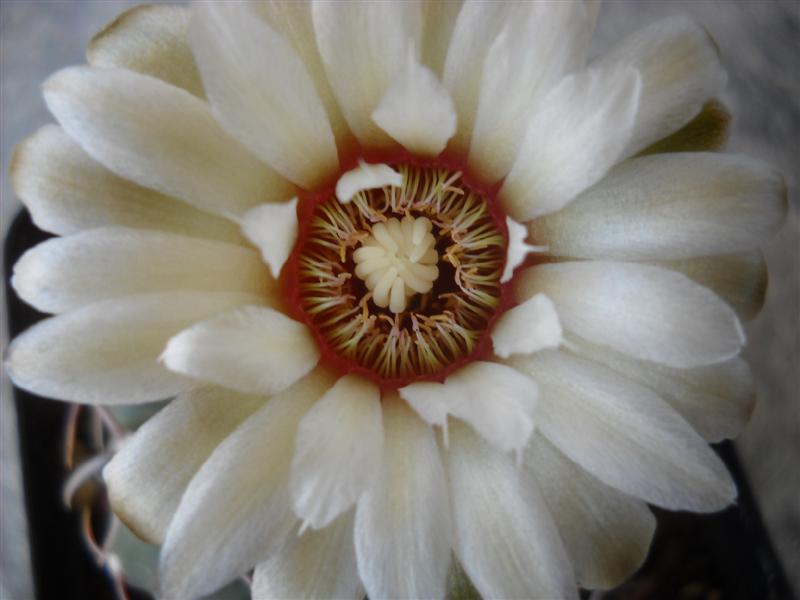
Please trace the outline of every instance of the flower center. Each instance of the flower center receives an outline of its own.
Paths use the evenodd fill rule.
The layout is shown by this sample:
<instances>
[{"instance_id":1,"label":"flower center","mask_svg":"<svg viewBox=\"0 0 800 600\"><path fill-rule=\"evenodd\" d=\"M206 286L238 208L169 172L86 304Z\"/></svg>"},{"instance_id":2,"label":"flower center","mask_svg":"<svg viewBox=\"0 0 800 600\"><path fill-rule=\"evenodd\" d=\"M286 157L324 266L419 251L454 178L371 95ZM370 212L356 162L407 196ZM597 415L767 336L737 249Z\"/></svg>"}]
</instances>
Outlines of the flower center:
<instances>
[{"instance_id":1,"label":"flower center","mask_svg":"<svg viewBox=\"0 0 800 600\"><path fill-rule=\"evenodd\" d=\"M501 282L506 250L505 230L484 196L463 182L462 174L444 168L409 165L390 165L402 178L402 183L358 191L344 203L332 193L319 199L301 222L301 237L295 250L296 303L323 348L323 355L348 372L358 371L384 385L399 386L421 379L438 379L479 351L493 317L501 304Z\"/></svg>"}]
</instances>

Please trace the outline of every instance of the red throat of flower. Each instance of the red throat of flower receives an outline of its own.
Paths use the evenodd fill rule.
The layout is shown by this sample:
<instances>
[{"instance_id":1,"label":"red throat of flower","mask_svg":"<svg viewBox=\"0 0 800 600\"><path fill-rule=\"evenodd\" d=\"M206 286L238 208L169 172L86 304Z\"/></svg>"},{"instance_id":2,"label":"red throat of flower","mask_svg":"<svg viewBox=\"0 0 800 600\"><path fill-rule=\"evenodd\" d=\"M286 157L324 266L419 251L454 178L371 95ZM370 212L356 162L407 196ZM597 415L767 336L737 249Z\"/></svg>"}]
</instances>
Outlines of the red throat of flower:
<instances>
[{"instance_id":1,"label":"red throat of flower","mask_svg":"<svg viewBox=\"0 0 800 600\"><path fill-rule=\"evenodd\" d=\"M507 295L501 281L505 262L508 236L504 218L495 199L495 191L475 183L460 162L440 159L427 162L405 155L369 157L368 162L386 164L402 176L402 185L363 190L345 204L337 198L333 186L311 193L301 193L298 207L299 237L281 278L291 316L307 324L316 337L322 352L321 362L343 373L357 373L374 381L383 389L394 389L422 380L440 381L464 363L491 355L491 343L488 333L495 319L507 308Z\"/></svg>"}]
</instances>

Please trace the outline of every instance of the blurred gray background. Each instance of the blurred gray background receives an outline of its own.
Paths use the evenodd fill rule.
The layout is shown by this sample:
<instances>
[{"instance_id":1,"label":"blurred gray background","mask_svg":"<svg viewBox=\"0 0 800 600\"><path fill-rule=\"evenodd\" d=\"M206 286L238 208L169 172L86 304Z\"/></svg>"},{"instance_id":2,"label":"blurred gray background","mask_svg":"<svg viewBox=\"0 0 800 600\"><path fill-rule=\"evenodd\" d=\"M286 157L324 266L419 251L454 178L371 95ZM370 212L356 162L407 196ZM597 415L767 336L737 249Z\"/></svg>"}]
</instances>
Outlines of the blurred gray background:
<instances>
[{"instance_id":1,"label":"blurred gray background","mask_svg":"<svg viewBox=\"0 0 800 600\"><path fill-rule=\"evenodd\" d=\"M731 80L722 98L735 116L728 151L746 153L770 162L784 173L789 187L790 211L786 226L765 250L770 270L770 285L764 311L747 326L749 345L746 353L758 378L760 400L751 423L737 444L773 540L796 591L800 591L800 299L800 201L797 194L800 151L800 4L795 0L606 0L598 25L594 53L602 52L622 35L664 16L685 12L707 28L718 43ZM127 0L66 0L52 1L0 0L0 155L2 188L0 202L3 236L19 206L7 182L8 165L14 145L51 119L40 96L40 84L50 73L64 66L83 62L84 45L97 30L135 2ZM15 420L6 375L0 369L0 474L0 598L25 600L33 597L29 580L16 445ZM7 337L3 298L0 339L4 348Z\"/></svg>"}]
</instances>

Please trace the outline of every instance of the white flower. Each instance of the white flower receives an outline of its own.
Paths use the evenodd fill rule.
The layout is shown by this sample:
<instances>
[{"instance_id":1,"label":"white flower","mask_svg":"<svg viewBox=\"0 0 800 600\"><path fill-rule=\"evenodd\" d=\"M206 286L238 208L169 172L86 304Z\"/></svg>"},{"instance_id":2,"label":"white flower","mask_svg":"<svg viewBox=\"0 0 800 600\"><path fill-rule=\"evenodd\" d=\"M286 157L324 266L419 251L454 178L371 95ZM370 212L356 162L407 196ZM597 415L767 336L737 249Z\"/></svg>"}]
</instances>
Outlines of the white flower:
<instances>
[{"instance_id":1,"label":"white flower","mask_svg":"<svg viewBox=\"0 0 800 600\"><path fill-rule=\"evenodd\" d=\"M753 400L751 375L738 355L745 341L740 321L758 311L766 275L757 246L781 225L785 201L781 177L750 158L707 152L680 128L709 114L726 78L704 30L681 17L659 22L623 40L607 56L586 62L596 2L522 3L233 3L145 7L128 12L91 40L87 66L66 68L45 83L45 99L60 126L46 126L19 147L12 168L14 187L40 228L61 235L26 252L14 270L14 288L30 305L57 315L29 329L10 346L8 369L17 385L42 395L75 402L118 404L177 397L134 435L104 471L114 509L141 537L162 545L160 592L167 598L197 597L254 568L254 597L442 598L453 554L484 598L577 598L577 586L608 589L625 579L644 560L655 525L647 503L672 510L717 511L735 500L735 485L708 444L735 435L747 423Z\"/></svg>"}]
</instances>

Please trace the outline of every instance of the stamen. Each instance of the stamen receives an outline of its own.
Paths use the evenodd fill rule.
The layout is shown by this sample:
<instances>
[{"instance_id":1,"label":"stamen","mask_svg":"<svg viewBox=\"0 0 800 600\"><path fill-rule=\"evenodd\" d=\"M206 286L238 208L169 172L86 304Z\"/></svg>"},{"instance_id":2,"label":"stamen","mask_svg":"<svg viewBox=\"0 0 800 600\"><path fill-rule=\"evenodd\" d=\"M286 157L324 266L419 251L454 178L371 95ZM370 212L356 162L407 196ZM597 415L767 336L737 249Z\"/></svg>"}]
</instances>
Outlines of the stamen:
<instances>
[{"instance_id":1,"label":"stamen","mask_svg":"<svg viewBox=\"0 0 800 600\"><path fill-rule=\"evenodd\" d=\"M466 357L477 347L500 303L502 271L505 259L506 240L502 229L488 208L486 200L463 182L461 173L445 169L386 164L382 172L399 174L403 183L360 189L344 202L333 196L315 205L306 236L298 252L299 301L323 345L338 358L373 373L383 381L397 381L432 376ZM367 165L375 173L375 165Z\"/></svg>"}]
</instances>

